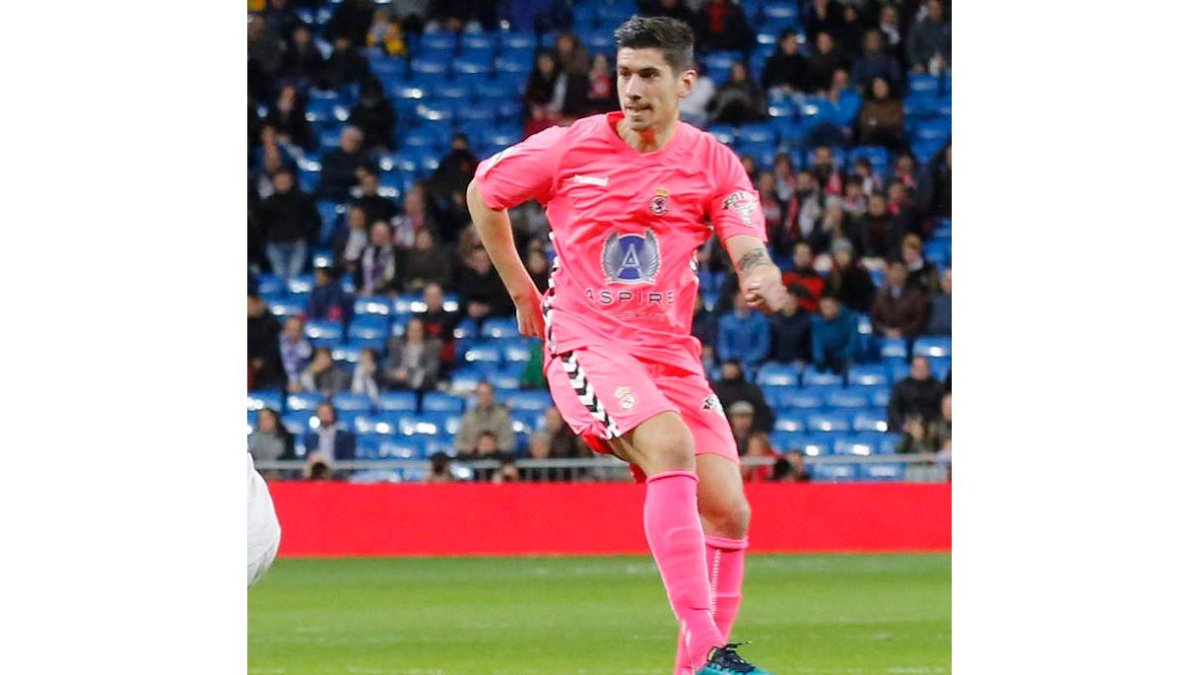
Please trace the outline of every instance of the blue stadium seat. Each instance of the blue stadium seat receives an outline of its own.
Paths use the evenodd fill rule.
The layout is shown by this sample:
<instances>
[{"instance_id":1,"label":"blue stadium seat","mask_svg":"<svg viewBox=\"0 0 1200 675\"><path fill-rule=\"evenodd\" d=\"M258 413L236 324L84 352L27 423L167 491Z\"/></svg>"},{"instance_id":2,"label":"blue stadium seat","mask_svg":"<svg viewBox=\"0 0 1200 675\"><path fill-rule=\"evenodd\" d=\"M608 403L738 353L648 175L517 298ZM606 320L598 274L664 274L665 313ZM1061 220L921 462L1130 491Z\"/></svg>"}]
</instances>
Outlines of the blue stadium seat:
<instances>
[{"instance_id":1,"label":"blue stadium seat","mask_svg":"<svg viewBox=\"0 0 1200 675\"><path fill-rule=\"evenodd\" d=\"M388 338L389 317L371 314L358 314L351 320L346 334L352 340L365 340L374 341Z\"/></svg>"},{"instance_id":2,"label":"blue stadium seat","mask_svg":"<svg viewBox=\"0 0 1200 675\"><path fill-rule=\"evenodd\" d=\"M827 456L832 454L832 442L829 434L812 434L810 433L802 438L800 444L794 450L806 456Z\"/></svg>"},{"instance_id":3,"label":"blue stadium seat","mask_svg":"<svg viewBox=\"0 0 1200 675\"><path fill-rule=\"evenodd\" d=\"M520 390L506 395L503 402L507 404L511 410L522 410L543 412L553 404L553 402L549 392L545 390Z\"/></svg>"},{"instance_id":4,"label":"blue stadium seat","mask_svg":"<svg viewBox=\"0 0 1200 675\"><path fill-rule=\"evenodd\" d=\"M938 381L943 381L949 372L951 367L951 361L950 357L929 357L931 376Z\"/></svg>"},{"instance_id":5,"label":"blue stadium seat","mask_svg":"<svg viewBox=\"0 0 1200 675\"><path fill-rule=\"evenodd\" d=\"M802 383L805 388L812 387L831 387L844 385L844 375L831 372L823 372L819 371L814 368L809 368L802 371Z\"/></svg>"},{"instance_id":6,"label":"blue stadium seat","mask_svg":"<svg viewBox=\"0 0 1200 675\"><path fill-rule=\"evenodd\" d=\"M503 354L506 363L526 363L532 360L532 353L534 349L540 349L540 342L527 338L507 338L498 342Z\"/></svg>"},{"instance_id":7,"label":"blue stadium seat","mask_svg":"<svg viewBox=\"0 0 1200 675\"><path fill-rule=\"evenodd\" d=\"M284 398L281 391L273 390L248 391L247 400L247 411L256 411L265 408L270 408L280 413L284 407Z\"/></svg>"},{"instance_id":8,"label":"blue stadium seat","mask_svg":"<svg viewBox=\"0 0 1200 675\"><path fill-rule=\"evenodd\" d=\"M908 377L911 371L911 366L905 359L899 358L890 358L884 364L885 368L889 369L893 385Z\"/></svg>"},{"instance_id":9,"label":"blue stadium seat","mask_svg":"<svg viewBox=\"0 0 1200 675\"><path fill-rule=\"evenodd\" d=\"M858 146L847 152L847 161L850 168L859 158L865 158L871 162L873 168L881 175L885 174L891 163L891 156L890 152L887 148L880 146Z\"/></svg>"},{"instance_id":10,"label":"blue stadium seat","mask_svg":"<svg viewBox=\"0 0 1200 675\"><path fill-rule=\"evenodd\" d=\"M855 432L887 432L888 426L886 408L871 407L873 408L861 410L855 413L852 422L852 427Z\"/></svg>"},{"instance_id":11,"label":"blue stadium seat","mask_svg":"<svg viewBox=\"0 0 1200 675\"><path fill-rule=\"evenodd\" d=\"M792 409L777 410L774 426L774 431L787 432L801 432L805 431L805 419L807 415L804 411Z\"/></svg>"},{"instance_id":12,"label":"blue stadium seat","mask_svg":"<svg viewBox=\"0 0 1200 675\"><path fill-rule=\"evenodd\" d=\"M339 392L332 397L334 408L343 413L364 412L369 412L374 409L374 405L370 397L364 394L356 394L348 392Z\"/></svg>"},{"instance_id":13,"label":"blue stadium seat","mask_svg":"<svg viewBox=\"0 0 1200 675\"><path fill-rule=\"evenodd\" d=\"M311 411L292 411L281 416L281 424L288 432L294 435L298 451L302 443L302 437L310 430L315 428L318 423L317 419Z\"/></svg>"},{"instance_id":14,"label":"blue stadium seat","mask_svg":"<svg viewBox=\"0 0 1200 675\"><path fill-rule=\"evenodd\" d=\"M505 83L499 81L489 80L474 83L474 94L481 102L509 100L519 97L521 92L508 87Z\"/></svg>"},{"instance_id":15,"label":"blue stadium seat","mask_svg":"<svg viewBox=\"0 0 1200 675\"><path fill-rule=\"evenodd\" d=\"M462 53L465 55L475 53L489 53L494 52L497 47L496 35L492 33L464 33L461 38Z\"/></svg>"},{"instance_id":16,"label":"blue stadium seat","mask_svg":"<svg viewBox=\"0 0 1200 675\"><path fill-rule=\"evenodd\" d=\"M258 294L262 296L280 295L286 293L286 287L281 278L273 274L267 273L260 273L255 278Z\"/></svg>"},{"instance_id":17,"label":"blue stadium seat","mask_svg":"<svg viewBox=\"0 0 1200 675\"><path fill-rule=\"evenodd\" d=\"M343 335L343 325L340 321L330 320L320 320L314 319L308 321L304 328L304 335L311 340L340 340Z\"/></svg>"},{"instance_id":18,"label":"blue stadium seat","mask_svg":"<svg viewBox=\"0 0 1200 675\"><path fill-rule=\"evenodd\" d=\"M903 338L881 338L877 341L879 346L880 357L886 360L895 359L908 359L908 350L906 342Z\"/></svg>"},{"instance_id":19,"label":"blue stadium seat","mask_svg":"<svg viewBox=\"0 0 1200 675\"><path fill-rule=\"evenodd\" d=\"M543 411L517 409L511 411L510 415L514 432L524 434L528 434L538 429L544 428L544 418Z\"/></svg>"},{"instance_id":20,"label":"blue stadium seat","mask_svg":"<svg viewBox=\"0 0 1200 675\"><path fill-rule=\"evenodd\" d=\"M359 357L364 350L371 350L375 352L377 362L381 361L386 354L387 344L387 337L381 337L379 338L356 338L351 340L345 345L346 355L345 361L350 364L354 364L358 363Z\"/></svg>"},{"instance_id":21,"label":"blue stadium seat","mask_svg":"<svg viewBox=\"0 0 1200 675\"><path fill-rule=\"evenodd\" d=\"M404 436L441 436L448 425L450 419L455 414L447 412L431 412L419 414L409 413L400 415L397 420L397 435Z\"/></svg>"},{"instance_id":22,"label":"blue stadium seat","mask_svg":"<svg viewBox=\"0 0 1200 675\"><path fill-rule=\"evenodd\" d=\"M888 370L881 364L863 364L850 367L847 372L847 382L849 386L885 386L890 384Z\"/></svg>"},{"instance_id":23,"label":"blue stadium seat","mask_svg":"<svg viewBox=\"0 0 1200 675\"><path fill-rule=\"evenodd\" d=\"M488 380L493 386L498 393L504 391L517 391L520 387L520 379L519 375L500 371L488 374Z\"/></svg>"},{"instance_id":24,"label":"blue stadium seat","mask_svg":"<svg viewBox=\"0 0 1200 675\"><path fill-rule=\"evenodd\" d=\"M455 106L454 115L460 126L460 131L465 131L464 126L472 123L490 126L495 122L496 112L492 107L464 101ZM481 143L486 138L482 135L471 138L472 142L479 138Z\"/></svg>"},{"instance_id":25,"label":"blue stadium seat","mask_svg":"<svg viewBox=\"0 0 1200 675\"><path fill-rule=\"evenodd\" d=\"M916 93L937 93L939 76L922 73L911 73L909 76L909 91Z\"/></svg>"},{"instance_id":26,"label":"blue stadium seat","mask_svg":"<svg viewBox=\"0 0 1200 675\"><path fill-rule=\"evenodd\" d=\"M871 401L872 407L879 408L885 408L890 404L891 391L891 387L879 387L874 390Z\"/></svg>"},{"instance_id":27,"label":"blue stadium seat","mask_svg":"<svg viewBox=\"0 0 1200 675\"><path fill-rule=\"evenodd\" d=\"M416 57L411 60L410 64L414 79L429 81L443 81L450 77L450 69L448 65L448 60L430 58Z\"/></svg>"},{"instance_id":28,"label":"blue stadium seat","mask_svg":"<svg viewBox=\"0 0 1200 675\"><path fill-rule=\"evenodd\" d=\"M785 23L797 24L800 18L798 3L794 2L786 2L782 0L772 0L762 4L762 21L774 24Z\"/></svg>"},{"instance_id":29,"label":"blue stadium seat","mask_svg":"<svg viewBox=\"0 0 1200 675\"><path fill-rule=\"evenodd\" d=\"M501 32L499 35L500 46L503 51L510 51L530 56L539 45L537 35L532 32L510 31L512 32Z\"/></svg>"},{"instance_id":30,"label":"blue stadium seat","mask_svg":"<svg viewBox=\"0 0 1200 675\"><path fill-rule=\"evenodd\" d=\"M440 102L451 101L466 100L470 98L472 93L471 88L461 83L448 81L435 85L432 89L432 99Z\"/></svg>"},{"instance_id":31,"label":"blue stadium seat","mask_svg":"<svg viewBox=\"0 0 1200 675\"><path fill-rule=\"evenodd\" d=\"M416 412L418 409L418 398L416 393L411 391L388 391L379 393L378 408L381 411L398 412Z\"/></svg>"},{"instance_id":32,"label":"blue stadium seat","mask_svg":"<svg viewBox=\"0 0 1200 675\"><path fill-rule=\"evenodd\" d=\"M463 360L477 365L484 364L501 364L503 360L502 354L500 348L490 341L485 340L468 344L464 344Z\"/></svg>"},{"instance_id":33,"label":"blue stadium seat","mask_svg":"<svg viewBox=\"0 0 1200 675\"><path fill-rule=\"evenodd\" d=\"M901 439L901 435L897 433L886 433L880 434L877 446L877 454L884 455L896 455L897 447Z\"/></svg>"},{"instance_id":34,"label":"blue stadium seat","mask_svg":"<svg viewBox=\"0 0 1200 675\"><path fill-rule=\"evenodd\" d=\"M257 426L258 418L258 410L247 410L247 435L253 432Z\"/></svg>"},{"instance_id":35,"label":"blue stadium seat","mask_svg":"<svg viewBox=\"0 0 1200 675\"><path fill-rule=\"evenodd\" d=\"M422 412L445 412L462 413L466 408L466 402L464 398L441 392L426 392L422 400Z\"/></svg>"},{"instance_id":36,"label":"blue stadium seat","mask_svg":"<svg viewBox=\"0 0 1200 675\"><path fill-rule=\"evenodd\" d=\"M344 342L334 345L331 349L331 355L334 361L340 364L357 364L361 357L362 346L360 344L351 342Z\"/></svg>"},{"instance_id":37,"label":"blue stadium seat","mask_svg":"<svg viewBox=\"0 0 1200 675\"><path fill-rule=\"evenodd\" d=\"M795 365L771 362L767 362L761 365L756 376L757 385L763 386L782 387L780 386L799 387L800 374Z\"/></svg>"},{"instance_id":38,"label":"blue stadium seat","mask_svg":"<svg viewBox=\"0 0 1200 675\"><path fill-rule=\"evenodd\" d=\"M387 412L381 412L377 414L360 414L355 416L352 423L355 434L364 435L392 436L398 433L397 415Z\"/></svg>"},{"instance_id":39,"label":"blue stadium seat","mask_svg":"<svg viewBox=\"0 0 1200 675\"><path fill-rule=\"evenodd\" d=\"M393 438L383 438L379 440L377 455L379 459L421 459L425 457L423 444L413 443L409 439Z\"/></svg>"},{"instance_id":40,"label":"blue stadium seat","mask_svg":"<svg viewBox=\"0 0 1200 675\"><path fill-rule=\"evenodd\" d=\"M826 397L826 406L839 409L860 409L870 407L870 394L859 388L854 389L836 389L830 392Z\"/></svg>"},{"instance_id":41,"label":"blue stadium seat","mask_svg":"<svg viewBox=\"0 0 1200 675\"><path fill-rule=\"evenodd\" d=\"M733 126L726 124L712 124L706 130L718 139L717 140L726 145L732 146L736 139L736 130Z\"/></svg>"},{"instance_id":42,"label":"blue stadium seat","mask_svg":"<svg viewBox=\"0 0 1200 675\"><path fill-rule=\"evenodd\" d=\"M833 122L841 127L854 127L860 110L862 106L862 98L853 92L845 92L839 97L839 101L832 106L831 117Z\"/></svg>"},{"instance_id":43,"label":"blue stadium seat","mask_svg":"<svg viewBox=\"0 0 1200 675\"><path fill-rule=\"evenodd\" d=\"M876 482L895 481L900 481L904 480L906 465L899 462L867 462L860 465L859 480Z\"/></svg>"},{"instance_id":44,"label":"blue stadium seat","mask_svg":"<svg viewBox=\"0 0 1200 675\"><path fill-rule=\"evenodd\" d=\"M286 399L287 410L292 411L315 411L319 404L326 400L324 394L317 392L296 392L288 395Z\"/></svg>"},{"instance_id":45,"label":"blue stadium seat","mask_svg":"<svg viewBox=\"0 0 1200 675\"><path fill-rule=\"evenodd\" d=\"M806 436L803 432L795 431L772 431L770 435L771 444L776 451L781 452L802 452L805 446Z\"/></svg>"},{"instance_id":46,"label":"blue stadium seat","mask_svg":"<svg viewBox=\"0 0 1200 675\"><path fill-rule=\"evenodd\" d=\"M469 81L488 76L493 72L494 59L490 53L485 54L477 52L465 54L454 61L453 66L453 72L458 80Z\"/></svg>"},{"instance_id":47,"label":"blue stadium seat","mask_svg":"<svg viewBox=\"0 0 1200 675\"><path fill-rule=\"evenodd\" d=\"M856 434L852 435L842 435L837 438L834 443L834 454L846 456L869 456L875 454L877 442L873 434Z\"/></svg>"},{"instance_id":48,"label":"blue stadium seat","mask_svg":"<svg viewBox=\"0 0 1200 675\"><path fill-rule=\"evenodd\" d=\"M268 309L272 315L280 318L298 315L307 311L307 299L299 296L284 296L271 298L267 302Z\"/></svg>"},{"instance_id":49,"label":"blue stadium seat","mask_svg":"<svg viewBox=\"0 0 1200 675\"><path fill-rule=\"evenodd\" d=\"M317 249L319 250L314 250L311 256L311 263L314 268L325 267L333 267L335 259L334 252L326 249Z\"/></svg>"},{"instance_id":50,"label":"blue stadium seat","mask_svg":"<svg viewBox=\"0 0 1200 675\"><path fill-rule=\"evenodd\" d=\"M764 396L770 405L778 410L787 409L803 409L810 410L824 407L824 397L820 391L810 390L800 390L790 387L775 389L764 388Z\"/></svg>"},{"instance_id":51,"label":"blue stadium seat","mask_svg":"<svg viewBox=\"0 0 1200 675\"><path fill-rule=\"evenodd\" d=\"M483 320L481 328L481 334L486 337L495 338L512 338L519 337L519 333L517 321L515 317L509 318L504 318L494 317Z\"/></svg>"},{"instance_id":52,"label":"blue stadium seat","mask_svg":"<svg viewBox=\"0 0 1200 675\"><path fill-rule=\"evenodd\" d=\"M473 394L480 383L488 379L485 374L478 370L469 368L460 368L451 373L450 380L450 387L453 392L464 394Z\"/></svg>"},{"instance_id":53,"label":"blue stadium seat","mask_svg":"<svg viewBox=\"0 0 1200 675\"><path fill-rule=\"evenodd\" d=\"M737 137L740 142L763 144L770 144L774 145L778 141L776 129L769 124L745 124L738 130Z\"/></svg>"},{"instance_id":54,"label":"blue stadium seat","mask_svg":"<svg viewBox=\"0 0 1200 675\"><path fill-rule=\"evenodd\" d=\"M811 431L818 432L849 432L851 428L851 414L843 411L812 411L805 416L806 427Z\"/></svg>"},{"instance_id":55,"label":"blue stadium seat","mask_svg":"<svg viewBox=\"0 0 1200 675\"><path fill-rule=\"evenodd\" d=\"M858 463L819 463L811 466L812 477L814 482L848 482L857 481L859 476L858 467Z\"/></svg>"},{"instance_id":56,"label":"blue stadium seat","mask_svg":"<svg viewBox=\"0 0 1200 675\"><path fill-rule=\"evenodd\" d=\"M947 357L951 356L951 338L947 337L923 336L916 339L913 350L914 356L935 357Z\"/></svg>"},{"instance_id":57,"label":"blue stadium seat","mask_svg":"<svg viewBox=\"0 0 1200 675\"><path fill-rule=\"evenodd\" d=\"M312 274L302 274L289 279L286 283L287 293L295 295L306 295L310 293L314 283L314 279Z\"/></svg>"}]
</instances>

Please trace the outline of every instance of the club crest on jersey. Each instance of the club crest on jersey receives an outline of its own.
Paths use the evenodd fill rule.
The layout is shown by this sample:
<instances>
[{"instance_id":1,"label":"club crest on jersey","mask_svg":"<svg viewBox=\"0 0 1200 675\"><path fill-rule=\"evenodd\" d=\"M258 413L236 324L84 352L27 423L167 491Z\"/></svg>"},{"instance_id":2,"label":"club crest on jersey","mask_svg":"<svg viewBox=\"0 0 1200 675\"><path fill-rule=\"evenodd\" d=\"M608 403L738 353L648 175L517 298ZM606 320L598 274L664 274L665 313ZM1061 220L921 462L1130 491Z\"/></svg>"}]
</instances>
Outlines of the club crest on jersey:
<instances>
[{"instance_id":1,"label":"club crest on jersey","mask_svg":"<svg viewBox=\"0 0 1200 675\"><path fill-rule=\"evenodd\" d=\"M723 407L720 402L719 398L715 395L710 395L704 399L702 406L702 410L715 410L724 415Z\"/></svg>"},{"instance_id":2,"label":"club crest on jersey","mask_svg":"<svg viewBox=\"0 0 1200 675\"><path fill-rule=\"evenodd\" d=\"M758 206L757 200L749 193L744 191L737 191L727 196L723 203L723 210L733 210L738 213L745 224L750 226L751 222L751 214Z\"/></svg>"},{"instance_id":3,"label":"club crest on jersey","mask_svg":"<svg viewBox=\"0 0 1200 675\"><path fill-rule=\"evenodd\" d=\"M645 235L633 234L623 234L613 231L605 241L602 254L602 266L606 276L606 283L636 284L653 283L660 267L661 259L658 239L652 230L646 229Z\"/></svg>"},{"instance_id":4,"label":"club crest on jersey","mask_svg":"<svg viewBox=\"0 0 1200 675\"><path fill-rule=\"evenodd\" d=\"M650 208L651 212L656 215L663 215L669 210L668 191L663 188L657 188L655 197L651 199Z\"/></svg>"},{"instance_id":5,"label":"club crest on jersey","mask_svg":"<svg viewBox=\"0 0 1200 675\"><path fill-rule=\"evenodd\" d=\"M624 410L629 410L636 406L637 400L629 387L625 386L622 386L615 389L614 396L618 399L620 407Z\"/></svg>"}]
</instances>

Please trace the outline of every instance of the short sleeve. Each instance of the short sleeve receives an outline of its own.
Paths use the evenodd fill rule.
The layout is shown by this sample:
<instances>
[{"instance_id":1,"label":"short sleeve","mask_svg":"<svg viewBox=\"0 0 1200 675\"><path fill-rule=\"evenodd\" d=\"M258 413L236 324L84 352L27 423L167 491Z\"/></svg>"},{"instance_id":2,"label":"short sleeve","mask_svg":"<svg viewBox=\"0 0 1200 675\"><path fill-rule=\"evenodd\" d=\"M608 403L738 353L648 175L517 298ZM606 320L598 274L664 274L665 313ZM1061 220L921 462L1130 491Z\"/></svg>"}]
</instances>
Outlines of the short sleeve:
<instances>
[{"instance_id":1,"label":"short sleeve","mask_svg":"<svg viewBox=\"0 0 1200 675\"><path fill-rule=\"evenodd\" d=\"M475 173L475 182L484 203L493 210L512 207L532 199L545 203L552 198L557 167L563 151L563 139L569 127L551 127L497 153L480 164Z\"/></svg>"},{"instance_id":2,"label":"short sleeve","mask_svg":"<svg viewBox=\"0 0 1200 675\"><path fill-rule=\"evenodd\" d=\"M733 152L723 145L717 145L715 155L715 188L706 205L706 212L713 225L719 240L723 242L736 235L753 236L765 242L767 239L760 198L744 168Z\"/></svg>"}]
</instances>

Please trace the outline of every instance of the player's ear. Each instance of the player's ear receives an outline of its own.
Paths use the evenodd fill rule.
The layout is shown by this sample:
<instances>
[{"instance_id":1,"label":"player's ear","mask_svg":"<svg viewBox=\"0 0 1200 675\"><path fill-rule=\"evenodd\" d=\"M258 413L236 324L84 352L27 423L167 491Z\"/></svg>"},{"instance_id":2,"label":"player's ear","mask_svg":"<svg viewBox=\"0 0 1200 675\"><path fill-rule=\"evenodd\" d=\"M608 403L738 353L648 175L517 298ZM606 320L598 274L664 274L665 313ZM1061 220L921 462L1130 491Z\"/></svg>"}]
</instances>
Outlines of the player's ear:
<instances>
[{"instance_id":1,"label":"player's ear","mask_svg":"<svg viewBox=\"0 0 1200 675\"><path fill-rule=\"evenodd\" d=\"M684 98L690 94L698 78L697 73L695 69L687 69L682 73L678 79L678 93L680 98Z\"/></svg>"}]
</instances>

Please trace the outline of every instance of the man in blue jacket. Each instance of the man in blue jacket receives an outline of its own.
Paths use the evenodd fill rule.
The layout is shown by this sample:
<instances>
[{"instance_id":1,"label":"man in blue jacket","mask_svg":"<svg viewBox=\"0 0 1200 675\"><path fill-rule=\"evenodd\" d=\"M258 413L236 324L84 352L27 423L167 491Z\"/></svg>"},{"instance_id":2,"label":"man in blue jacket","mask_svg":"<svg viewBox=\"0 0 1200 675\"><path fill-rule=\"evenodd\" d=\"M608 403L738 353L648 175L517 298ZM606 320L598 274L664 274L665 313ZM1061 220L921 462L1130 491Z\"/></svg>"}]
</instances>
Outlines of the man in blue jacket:
<instances>
[{"instance_id":1,"label":"man in blue jacket","mask_svg":"<svg viewBox=\"0 0 1200 675\"><path fill-rule=\"evenodd\" d=\"M721 360L740 360L744 372L751 373L769 356L771 343L770 326L767 319L759 312L752 311L741 293L735 293L733 299L735 308L720 318L718 325L718 337L717 354Z\"/></svg>"},{"instance_id":2,"label":"man in blue jacket","mask_svg":"<svg viewBox=\"0 0 1200 675\"><path fill-rule=\"evenodd\" d=\"M812 349L814 366L820 370L830 370L841 373L851 364L857 325L857 319L852 312L843 310L839 301L834 296L826 295L820 299L820 314L812 319Z\"/></svg>"}]
</instances>

